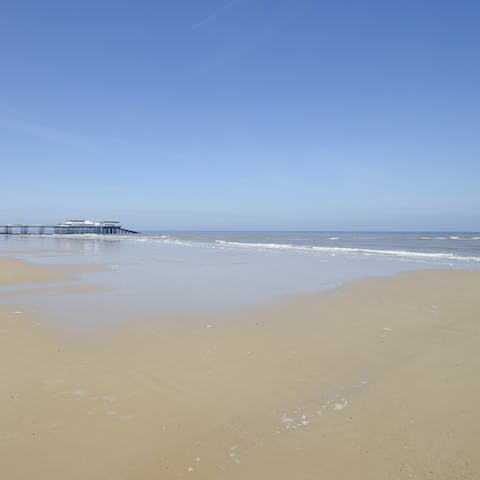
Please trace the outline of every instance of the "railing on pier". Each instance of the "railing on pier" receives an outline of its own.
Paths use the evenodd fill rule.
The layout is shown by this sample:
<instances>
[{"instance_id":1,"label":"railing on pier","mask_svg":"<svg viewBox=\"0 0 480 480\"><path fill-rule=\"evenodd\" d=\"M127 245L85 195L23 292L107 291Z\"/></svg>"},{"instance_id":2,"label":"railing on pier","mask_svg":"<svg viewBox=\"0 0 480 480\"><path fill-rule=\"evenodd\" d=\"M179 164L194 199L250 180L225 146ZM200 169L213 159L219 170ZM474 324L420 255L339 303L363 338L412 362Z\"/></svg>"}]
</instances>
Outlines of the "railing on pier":
<instances>
[{"instance_id":1,"label":"railing on pier","mask_svg":"<svg viewBox=\"0 0 480 480\"><path fill-rule=\"evenodd\" d=\"M102 235L129 234L138 234L138 232L114 225L113 226L107 225L33 225L11 224L0 224L0 234L11 235L22 235L35 234L39 235L50 234L98 234Z\"/></svg>"}]
</instances>

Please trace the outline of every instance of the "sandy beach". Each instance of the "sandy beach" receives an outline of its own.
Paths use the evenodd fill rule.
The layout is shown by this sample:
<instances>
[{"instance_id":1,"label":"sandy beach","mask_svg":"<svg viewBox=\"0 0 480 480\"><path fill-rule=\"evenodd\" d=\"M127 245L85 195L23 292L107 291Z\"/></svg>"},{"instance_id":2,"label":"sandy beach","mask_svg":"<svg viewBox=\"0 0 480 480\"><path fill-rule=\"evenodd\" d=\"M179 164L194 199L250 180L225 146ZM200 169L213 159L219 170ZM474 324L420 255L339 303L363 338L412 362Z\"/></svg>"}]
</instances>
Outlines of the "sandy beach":
<instances>
[{"instance_id":1,"label":"sandy beach","mask_svg":"<svg viewBox=\"0 0 480 480\"><path fill-rule=\"evenodd\" d=\"M207 1L57 1L2 1L0 107L0 480L480 480L480 90L479 86L480 2L357 2L211 0Z\"/></svg>"},{"instance_id":2,"label":"sandy beach","mask_svg":"<svg viewBox=\"0 0 480 480\"><path fill-rule=\"evenodd\" d=\"M415 271L395 277L362 280L323 294L289 296L267 306L245 308L228 315L159 315L133 319L125 323L72 331L52 322L16 292L2 292L2 298L10 301L0 306L0 373L0 452L2 477L10 480L37 479L258 479L476 479L480 474L479 444L480 360L478 353L480 298L480 271ZM0 258L0 285L39 284L48 293L62 296L63 291L47 285L89 270L87 266L56 267L32 265L13 258ZM75 287L86 299L95 286L87 282Z\"/></svg>"}]
</instances>

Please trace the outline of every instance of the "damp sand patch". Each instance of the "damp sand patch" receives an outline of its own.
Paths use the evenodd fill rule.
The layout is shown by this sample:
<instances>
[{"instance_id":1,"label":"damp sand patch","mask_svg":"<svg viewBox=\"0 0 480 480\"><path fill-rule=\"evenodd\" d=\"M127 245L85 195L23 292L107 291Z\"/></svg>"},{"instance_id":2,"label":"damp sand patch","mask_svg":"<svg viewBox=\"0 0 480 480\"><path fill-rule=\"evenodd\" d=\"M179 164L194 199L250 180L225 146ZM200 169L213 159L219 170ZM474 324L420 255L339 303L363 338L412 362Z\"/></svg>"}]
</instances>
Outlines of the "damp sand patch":
<instances>
[{"instance_id":1,"label":"damp sand patch","mask_svg":"<svg viewBox=\"0 0 480 480\"><path fill-rule=\"evenodd\" d=\"M56 264L52 265L36 264L31 263L15 258L0 258L0 285L38 284L68 281L75 278L75 274L84 272L97 271L101 271L106 268L100 265L80 264Z\"/></svg>"}]
</instances>

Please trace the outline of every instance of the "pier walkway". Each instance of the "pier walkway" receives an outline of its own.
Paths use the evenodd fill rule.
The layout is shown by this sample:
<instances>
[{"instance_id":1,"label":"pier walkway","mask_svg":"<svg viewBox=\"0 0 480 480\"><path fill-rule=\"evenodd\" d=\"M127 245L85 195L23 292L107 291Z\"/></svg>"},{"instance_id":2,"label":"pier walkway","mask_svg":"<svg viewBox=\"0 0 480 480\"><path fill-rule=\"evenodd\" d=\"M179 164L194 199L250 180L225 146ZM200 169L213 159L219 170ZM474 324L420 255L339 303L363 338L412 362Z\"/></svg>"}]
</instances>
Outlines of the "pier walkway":
<instances>
[{"instance_id":1,"label":"pier walkway","mask_svg":"<svg viewBox=\"0 0 480 480\"><path fill-rule=\"evenodd\" d=\"M101 235L128 234L138 234L139 232L124 228L117 222L96 222L96 223L85 221L68 221L62 224L51 225L31 224L0 224L0 235L25 235L34 234L38 235L59 234L97 234Z\"/></svg>"}]
</instances>

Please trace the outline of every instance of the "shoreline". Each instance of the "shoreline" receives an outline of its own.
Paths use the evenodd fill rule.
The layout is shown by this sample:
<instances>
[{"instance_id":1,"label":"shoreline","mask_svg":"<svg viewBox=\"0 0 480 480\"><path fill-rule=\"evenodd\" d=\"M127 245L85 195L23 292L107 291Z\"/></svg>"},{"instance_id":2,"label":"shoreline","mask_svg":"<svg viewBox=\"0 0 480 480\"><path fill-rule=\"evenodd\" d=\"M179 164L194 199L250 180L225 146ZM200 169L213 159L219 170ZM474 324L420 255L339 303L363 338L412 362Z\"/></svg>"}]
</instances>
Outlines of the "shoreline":
<instances>
[{"instance_id":1,"label":"shoreline","mask_svg":"<svg viewBox=\"0 0 480 480\"><path fill-rule=\"evenodd\" d=\"M63 479L99 478L143 479L164 478L232 479L250 478L301 479L362 477L379 480L413 478L474 478L480 470L476 446L480 417L476 410L480 400L480 382L477 374L480 363L477 353L480 271L433 270L403 273L397 277L364 279L325 293L288 296L271 305L245 308L232 315L150 316L81 333L66 332L21 303L0 306L1 332L4 346L0 353L0 371L3 381L0 387L0 450L2 469L9 478Z\"/></svg>"},{"instance_id":2,"label":"shoreline","mask_svg":"<svg viewBox=\"0 0 480 480\"><path fill-rule=\"evenodd\" d=\"M101 322L116 322L158 314L166 315L231 314L238 310L273 303L287 296L326 291L365 278L394 276L401 272L422 269L478 269L480 263L439 260L425 260L364 254L326 253L311 251L291 251L280 249L232 248L216 243L216 239L279 244L289 243L301 245L331 243L377 249L381 245L390 250L416 249L421 243L416 236L374 235L338 234L337 238L327 234L231 234L202 234L190 233L152 242L145 237L141 242L125 240L104 241L96 239L36 238L24 238L0 243L1 257L13 255L38 265L87 264L92 268L96 265L103 270L98 273L72 272L78 283L96 282L97 295L83 295L80 288L73 289L73 281L67 281L71 295L49 296L25 292L21 295L27 303L30 299L59 324L65 323L64 312L69 310L69 321L72 326L85 325L84 305L88 303L92 327ZM467 240L430 240L432 249L440 248L440 252L454 252L461 247L462 256L472 253L476 241L472 237ZM8 302L6 291L14 291L14 287L0 287L1 296ZM75 312L81 312L76 319Z\"/></svg>"}]
</instances>

